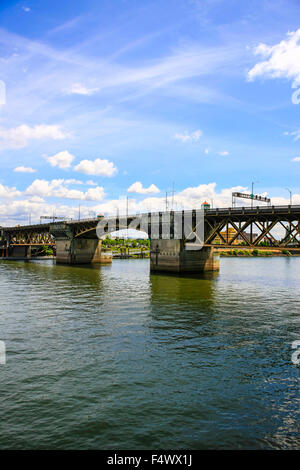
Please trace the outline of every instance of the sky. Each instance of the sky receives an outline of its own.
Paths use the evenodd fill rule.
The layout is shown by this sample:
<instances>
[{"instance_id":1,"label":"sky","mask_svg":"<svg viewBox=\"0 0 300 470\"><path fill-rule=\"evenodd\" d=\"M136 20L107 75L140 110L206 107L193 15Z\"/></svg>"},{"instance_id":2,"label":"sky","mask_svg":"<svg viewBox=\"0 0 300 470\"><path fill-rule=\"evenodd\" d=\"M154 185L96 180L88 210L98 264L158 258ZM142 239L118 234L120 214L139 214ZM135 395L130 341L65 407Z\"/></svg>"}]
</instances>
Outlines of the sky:
<instances>
[{"instance_id":1,"label":"sky","mask_svg":"<svg viewBox=\"0 0 300 470\"><path fill-rule=\"evenodd\" d=\"M92 217L100 213L112 215L126 212L127 197L130 213L168 209L198 208L205 199L215 207L230 207L232 191L250 192L254 182L254 192L271 198L273 204L289 204L291 190L293 204L300 204L300 2L296 0L165 0L30 0L26 1L0 0L0 226L40 221L40 216ZM238 205L248 205L247 200L239 200Z\"/></svg>"}]
</instances>

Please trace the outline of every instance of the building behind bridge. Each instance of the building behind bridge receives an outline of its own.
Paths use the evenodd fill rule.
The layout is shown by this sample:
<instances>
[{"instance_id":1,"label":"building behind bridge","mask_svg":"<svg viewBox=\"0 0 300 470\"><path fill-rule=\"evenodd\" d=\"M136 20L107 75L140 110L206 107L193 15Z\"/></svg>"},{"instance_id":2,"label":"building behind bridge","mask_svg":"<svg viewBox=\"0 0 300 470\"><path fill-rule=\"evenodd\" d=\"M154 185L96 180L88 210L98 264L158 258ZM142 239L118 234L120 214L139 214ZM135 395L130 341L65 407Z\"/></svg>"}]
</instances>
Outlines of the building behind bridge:
<instances>
[{"instance_id":1,"label":"building behind bridge","mask_svg":"<svg viewBox=\"0 0 300 470\"><path fill-rule=\"evenodd\" d=\"M220 232L221 236L225 239L227 243L230 243L236 234L238 232L233 228L229 228L227 233L227 231ZM240 235L238 235L238 237L234 240L232 244L235 245L239 245L246 240ZM247 232L243 232L244 237L250 242L251 238L251 234ZM223 244L223 240L218 236L216 236L215 241L216 244ZM252 236L252 240L253 242L258 238L258 234L253 232Z\"/></svg>"}]
</instances>

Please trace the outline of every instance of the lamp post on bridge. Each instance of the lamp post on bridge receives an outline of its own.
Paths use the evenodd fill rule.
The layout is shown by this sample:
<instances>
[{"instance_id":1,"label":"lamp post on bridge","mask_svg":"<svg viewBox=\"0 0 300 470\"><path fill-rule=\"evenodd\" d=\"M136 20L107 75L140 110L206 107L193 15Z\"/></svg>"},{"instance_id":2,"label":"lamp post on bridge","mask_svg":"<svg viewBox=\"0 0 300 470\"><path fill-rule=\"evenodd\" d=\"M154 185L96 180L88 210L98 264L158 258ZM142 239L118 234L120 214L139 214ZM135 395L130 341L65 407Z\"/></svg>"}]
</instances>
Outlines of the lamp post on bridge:
<instances>
[{"instance_id":1,"label":"lamp post on bridge","mask_svg":"<svg viewBox=\"0 0 300 470\"><path fill-rule=\"evenodd\" d=\"M129 211L129 200L132 199L131 197L127 195L126 198L126 216L128 219Z\"/></svg>"},{"instance_id":2,"label":"lamp post on bridge","mask_svg":"<svg viewBox=\"0 0 300 470\"><path fill-rule=\"evenodd\" d=\"M253 208L253 204L254 192L254 184L256 184L260 182L258 181L254 181L256 182L252 182L252 186L251 195L252 196L251 201L251 208Z\"/></svg>"},{"instance_id":3,"label":"lamp post on bridge","mask_svg":"<svg viewBox=\"0 0 300 470\"><path fill-rule=\"evenodd\" d=\"M175 191L174 187L174 183L173 181L172 190L168 191L166 191L165 206L165 210L168 211L169 204L168 200L168 196L169 194L172 195L171 204L171 210L174 210L174 195L176 191Z\"/></svg>"},{"instance_id":4,"label":"lamp post on bridge","mask_svg":"<svg viewBox=\"0 0 300 470\"><path fill-rule=\"evenodd\" d=\"M289 190L290 196L290 205L292 205L292 192L289 188L285 188L288 192Z\"/></svg>"}]
</instances>

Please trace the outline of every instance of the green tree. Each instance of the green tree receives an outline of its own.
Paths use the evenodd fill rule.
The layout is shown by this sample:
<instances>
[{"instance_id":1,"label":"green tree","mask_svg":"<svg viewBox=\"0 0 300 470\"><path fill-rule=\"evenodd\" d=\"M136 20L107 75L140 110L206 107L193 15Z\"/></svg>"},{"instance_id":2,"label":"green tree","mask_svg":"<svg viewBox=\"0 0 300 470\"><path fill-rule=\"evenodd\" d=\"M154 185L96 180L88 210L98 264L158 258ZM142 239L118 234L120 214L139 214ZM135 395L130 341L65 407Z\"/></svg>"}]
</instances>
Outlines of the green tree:
<instances>
[{"instance_id":1,"label":"green tree","mask_svg":"<svg viewBox=\"0 0 300 470\"><path fill-rule=\"evenodd\" d=\"M46 246L43 247L43 254L47 256L52 256L53 254L53 248L46 245Z\"/></svg>"}]
</instances>

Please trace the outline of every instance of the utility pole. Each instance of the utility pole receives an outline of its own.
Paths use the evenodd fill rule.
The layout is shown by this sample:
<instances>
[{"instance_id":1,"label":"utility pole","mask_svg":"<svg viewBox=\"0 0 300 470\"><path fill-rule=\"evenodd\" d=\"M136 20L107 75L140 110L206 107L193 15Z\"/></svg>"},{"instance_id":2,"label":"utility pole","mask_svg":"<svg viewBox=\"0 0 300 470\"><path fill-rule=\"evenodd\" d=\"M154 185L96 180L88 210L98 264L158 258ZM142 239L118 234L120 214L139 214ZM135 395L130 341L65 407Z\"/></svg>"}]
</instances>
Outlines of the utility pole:
<instances>
[{"instance_id":1,"label":"utility pole","mask_svg":"<svg viewBox=\"0 0 300 470\"><path fill-rule=\"evenodd\" d=\"M80 220L80 205L79 203L78 212L78 220Z\"/></svg>"},{"instance_id":2,"label":"utility pole","mask_svg":"<svg viewBox=\"0 0 300 470\"><path fill-rule=\"evenodd\" d=\"M260 182L258 181L254 181L256 182L252 182L252 189L251 193L253 197L251 199L251 208L253 208L253 204L254 190L254 184L256 184Z\"/></svg>"},{"instance_id":3,"label":"utility pole","mask_svg":"<svg viewBox=\"0 0 300 470\"><path fill-rule=\"evenodd\" d=\"M129 203L128 205L129 198L127 194L126 201L126 225L128 222L128 213L129 211L128 207ZM128 231L128 227L126 230L126 238L128 239L129 232Z\"/></svg>"},{"instance_id":4,"label":"utility pole","mask_svg":"<svg viewBox=\"0 0 300 470\"><path fill-rule=\"evenodd\" d=\"M174 194L175 192L174 187L174 183L173 181L172 190L172 210L174 210Z\"/></svg>"},{"instance_id":5,"label":"utility pole","mask_svg":"<svg viewBox=\"0 0 300 470\"><path fill-rule=\"evenodd\" d=\"M290 196L290 205L292 205L292 192L289 188L285 188L288 192L289 190Z\"/></svg>"},{"instance_id":6,"label":"utility pole","mask_svg":"<svg viewBox=\"0 0 300 470\"><path fill-rule=\"evenodd\" d=\"M168 201L168 194L172 195L171 210L173 210L174 206L174 195L176 191L174 189L174 183L173 181L172 190L170 191L166 191L166 200L165 198L166 212L168 209L169 204Z\"/></svg>"},{"instance_id":7,"label":"utility pole","mask_svg":"<svg viewBox=\"0 0 300 470\"><path fill-rule=\"evenodd\" d=\"M292 206L292 192L289 188L285 188L290 194L290 206ZM289 238L292 231L291 228L292 230L292 224L290 220L289 227Z\"/></svg>"}]
</instances>

